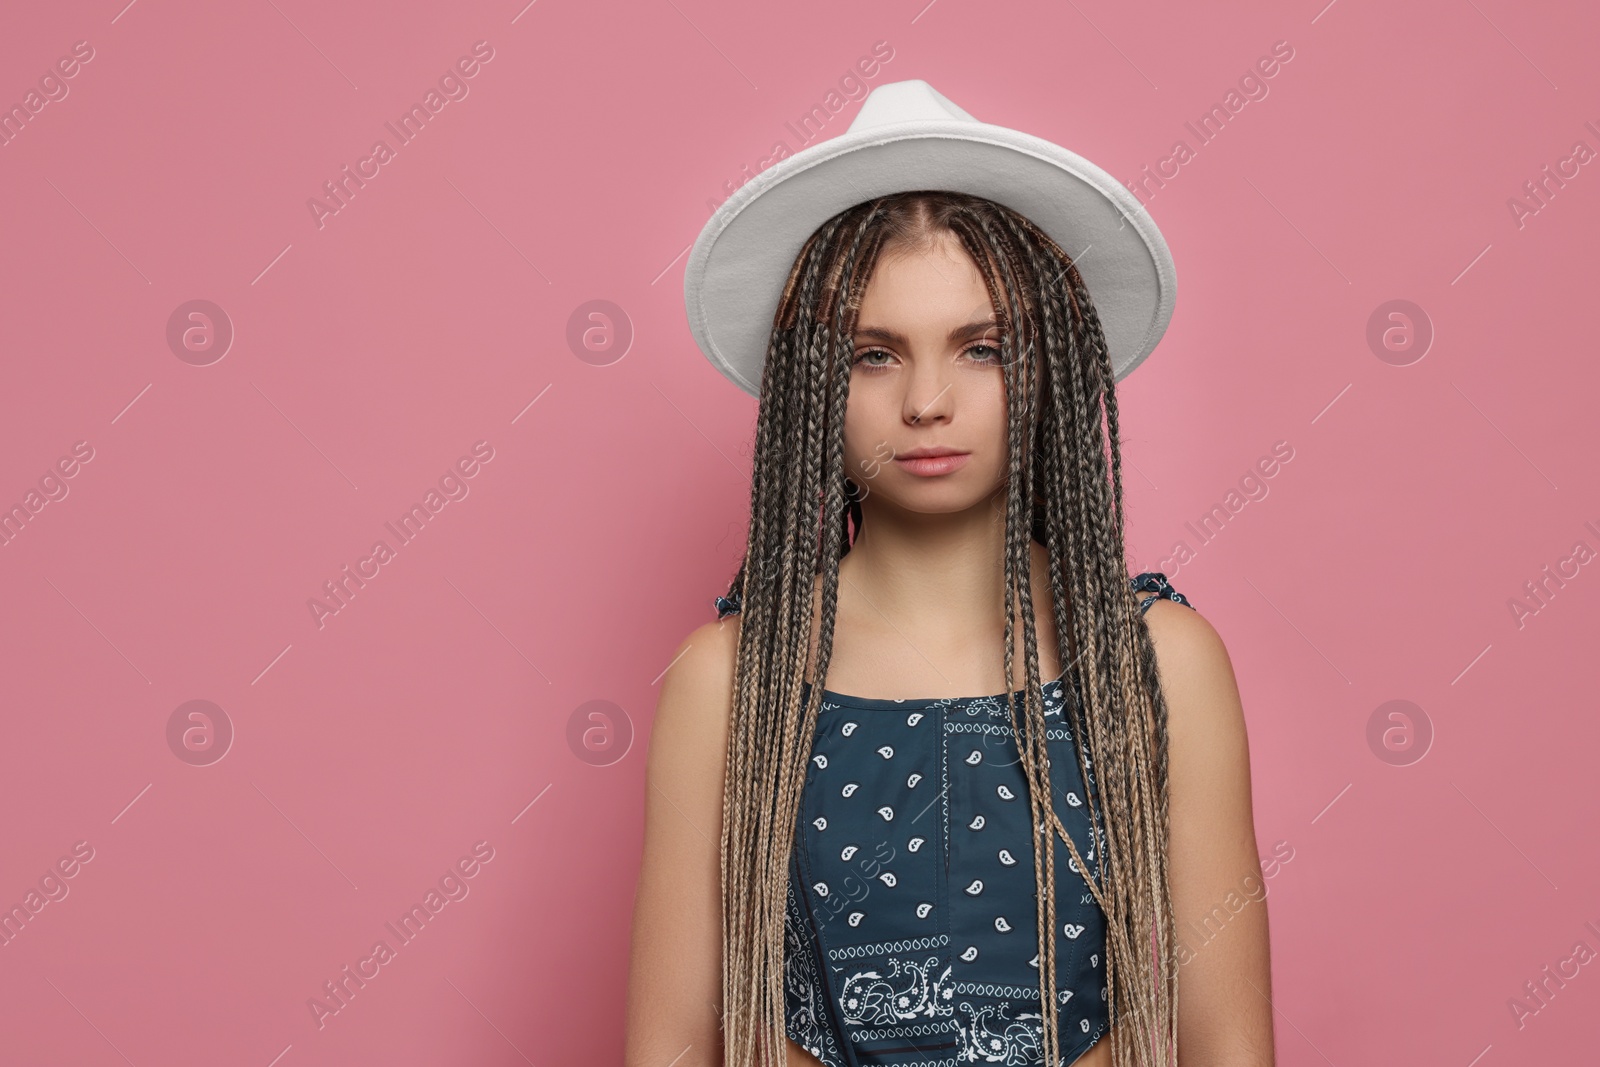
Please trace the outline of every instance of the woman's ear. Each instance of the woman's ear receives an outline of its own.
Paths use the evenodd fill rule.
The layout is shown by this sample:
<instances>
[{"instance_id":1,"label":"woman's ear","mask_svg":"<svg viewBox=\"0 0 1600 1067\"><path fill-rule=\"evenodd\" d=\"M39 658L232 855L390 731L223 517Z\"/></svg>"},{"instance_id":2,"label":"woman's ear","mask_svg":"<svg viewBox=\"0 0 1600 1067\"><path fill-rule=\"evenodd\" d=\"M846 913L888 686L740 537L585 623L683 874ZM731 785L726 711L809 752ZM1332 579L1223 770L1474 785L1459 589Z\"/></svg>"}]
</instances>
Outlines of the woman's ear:
<instances>
[{"instance_id":1,"label":"woman's ear","mask_svg":"<svg viewBox=\"0 0 1600 1067\"><path fill-rule=\"evenodd\" d=\"M844 522L845 530L844 551L848 552L856 535L860 531L863 518L861 503L866 494L861 487L847 477L845 481L846 499Z\"/></svg>"}]
</instances>

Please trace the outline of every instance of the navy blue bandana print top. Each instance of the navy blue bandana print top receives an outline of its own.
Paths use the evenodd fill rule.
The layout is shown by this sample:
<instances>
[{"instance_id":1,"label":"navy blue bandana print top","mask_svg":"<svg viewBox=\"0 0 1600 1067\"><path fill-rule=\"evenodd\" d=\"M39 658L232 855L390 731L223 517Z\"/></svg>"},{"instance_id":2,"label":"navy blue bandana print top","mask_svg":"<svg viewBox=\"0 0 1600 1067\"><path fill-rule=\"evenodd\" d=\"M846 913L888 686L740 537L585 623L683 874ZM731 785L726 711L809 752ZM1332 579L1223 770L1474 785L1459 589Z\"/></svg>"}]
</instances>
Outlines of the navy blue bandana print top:
<instances>
[{"instance_id":1,"label":"navy blue bandana print top","mask_svg":"<svg viewBox=\"0 0 1600 1067\"><path fill-rule=\"evenodd\" d=\"M1030 803L1004 696L904 700L851 697L824 689L790 862L785 931L786 1034L827 1066L965 1067L976 1062L1031 1066L1043 1060ZM1059 1045L1064 1065L1076 1060L1108 1030L1104 917L1064 842L1055 842ZM1065 716L1066 687L1060 677L1042 686L1055 808L1097 883L1104 838L1092 830L1076 748ZM1162 597L1193 607L1156 571L1130 578L1132 589L1151 593L1140 610ZM737 602L718 596L719 618L739 611Z\"/></svg>"}]
</instances>

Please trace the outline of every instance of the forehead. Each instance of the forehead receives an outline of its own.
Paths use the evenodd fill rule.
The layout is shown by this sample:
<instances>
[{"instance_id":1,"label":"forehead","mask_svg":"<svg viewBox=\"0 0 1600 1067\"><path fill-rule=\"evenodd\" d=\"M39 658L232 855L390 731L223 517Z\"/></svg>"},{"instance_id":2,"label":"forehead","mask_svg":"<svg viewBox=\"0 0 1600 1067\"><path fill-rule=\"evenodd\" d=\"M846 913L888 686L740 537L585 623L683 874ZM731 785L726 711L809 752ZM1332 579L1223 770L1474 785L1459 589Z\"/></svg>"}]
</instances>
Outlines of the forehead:
<instances>
[{"instance_id":1,"label":"forehead","mask_svg":"<svg viewBox=\"0 0 1600 1067\"><path fill-rule=\"evenodd\" d=\"M856 319L856 336L888 333L899 334L918 329L942 333L953 326L994 318L994 311L985 280L971 257L952 234L944 233L929 247L888 246L881 252L862 294Z\"/></svg>"}]
</instances>

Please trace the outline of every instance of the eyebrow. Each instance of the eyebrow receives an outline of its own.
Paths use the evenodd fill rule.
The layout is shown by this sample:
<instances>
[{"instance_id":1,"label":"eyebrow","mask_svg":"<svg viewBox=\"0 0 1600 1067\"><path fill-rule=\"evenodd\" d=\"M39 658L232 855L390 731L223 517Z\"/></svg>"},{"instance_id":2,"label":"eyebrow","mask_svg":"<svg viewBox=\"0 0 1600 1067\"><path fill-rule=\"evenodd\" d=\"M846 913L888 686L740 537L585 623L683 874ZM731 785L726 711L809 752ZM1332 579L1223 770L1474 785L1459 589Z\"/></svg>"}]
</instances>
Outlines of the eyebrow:
<instances>
[{"instance_id":1,"label":"eyebrow","mask_svg":"<svg viewBox=\"0 0 1600 1067\"><path fill-rule=\"evenodd\" d=\"M998 328L998 323L992 318L973 322L950 330L948 341L955 342L980 335L992 328ZM894 343L907 344L907 338L896 332L882 327L868 326L856 328L855 335L856 339L871 339Z\"/></svg>"}]
</instances>

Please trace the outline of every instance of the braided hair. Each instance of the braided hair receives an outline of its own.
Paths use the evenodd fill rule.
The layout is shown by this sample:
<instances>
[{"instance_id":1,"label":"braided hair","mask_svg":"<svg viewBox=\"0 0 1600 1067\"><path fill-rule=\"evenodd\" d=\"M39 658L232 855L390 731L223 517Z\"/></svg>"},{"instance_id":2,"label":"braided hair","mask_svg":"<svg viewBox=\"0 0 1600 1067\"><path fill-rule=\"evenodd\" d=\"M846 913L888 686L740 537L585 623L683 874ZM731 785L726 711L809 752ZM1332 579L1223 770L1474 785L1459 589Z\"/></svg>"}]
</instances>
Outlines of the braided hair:
<instances>
[{"instance_id":1,"label":"braided hair","mask_svg":"<svg viewBox=\"0 0 1600 1067\"><path fill-rule=\"evenodd\" d=\"M741 612L727 760L721 857L723 916L723 1039L728 1067L769 1067L785 1062L784 911L797 816L832 647L840 563L863 519L856 487L844 468L843 430L859 305L880 252L949 232L958 239L983 276L1002 334L1009 460L1005 499L1005 676L1012 679L1019 607L1027 686L1006 698L1034 820L1043 1064L1060 1063L1056 986L1055 838L1063 839L1106 919L1107 996L1115 1067L1169 1067L1176 1059L1177 947L1168 887L1167 720L1148 631L1127 590L1118 412L1107 345L1093 304L1071 256L1027 218L991 200L946 191L913 191L859 203L822 223L797 255L775 315L760 391L746 551L723 601ZM1048 771L1030 562L1035 539L1046 547L1058 647L1073 650L1069 671L1082 699L1067 702L1067 716L1088 790L1092 824L1104 854L1097 881L1056 814ZM818 574L822 599L814 682L802 707Z\"/></svg>"}]
</instances>

